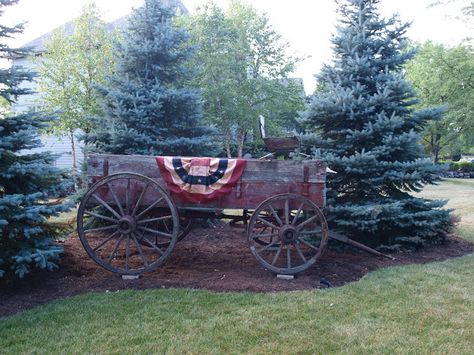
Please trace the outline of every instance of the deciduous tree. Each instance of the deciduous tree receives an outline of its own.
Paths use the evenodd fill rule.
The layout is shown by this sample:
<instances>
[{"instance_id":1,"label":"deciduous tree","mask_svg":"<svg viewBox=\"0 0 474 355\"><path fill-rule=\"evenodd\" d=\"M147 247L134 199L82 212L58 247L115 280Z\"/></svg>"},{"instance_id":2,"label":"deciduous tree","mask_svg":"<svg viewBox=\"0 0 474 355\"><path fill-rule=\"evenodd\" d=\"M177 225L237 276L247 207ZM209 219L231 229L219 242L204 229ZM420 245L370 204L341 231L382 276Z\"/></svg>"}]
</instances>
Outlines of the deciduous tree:
<instances>
[{"instance_id":1,"label":"deciduous tree","mask_svg":"<svg viewBox=\"0 0 474 355\"><path fill-rule=\"evenodd\" d=\"M417 55L406 65L407 77L413 84L421 101L420 107L428 107L436 105L444 105L446 110L442 118L435 120L427 125L424 131L424 141L433 157L434 161L438 161L440 153L455 153L460 150L468 151L474 144L474 52L472 48L466 45L460 45L453 47L447 47L443 45L427 42L419 47Z\"/></svg>"},{"instance_id":2,"label":"deciduous tree","mask_svg":"<svg viewBox=\"0 0 474 355\"><path fill-rule=\"evenodd\" d=\"M232 2L227 13L210 1L187 19L187 25L191 34L191 43L199 48L197 54L190 59L190 66L196 68L198 73L193 82L202 89L203 93L205 117L219 128L224 139L226 152L229 158L232 154L232 146L236 147L235 154L242 156L245 139L252 132L257 132L259 114L265 116L269 127L281 133L283 128L294 128L297 111L304 108L304 92L300 83L289 78L298 59L287 54L288 44L284 42L271 25L267 16L258 12L250 6L246 6L236 1Z\"/></svg>"},{"instance_id":3,"label":"deciduous tree","mask_svg":"<svg viewBox=\"0 0 474 355\"><path fill-rule=\"evenodd\" d=\"M52 38L45 45L45 51L37 60L39 76L38 81L38 90L41 95L39 101L40 106L51 113L55 113L58 118L50 127L50 131L60 134L66 134L70 139L73 152L73 168L77 167L75 150L76 146L75 135L78 129L88 133L92 127L91 117L103 115L102 109L98 101L96 86L105 82L105 77L113 72L114 67L113 42L116 33L108 31L95 5L89 5L83 9L82 14L73 21L73 33L66 33L64 29L55 30Z\"/></svg>"}]
</instances>

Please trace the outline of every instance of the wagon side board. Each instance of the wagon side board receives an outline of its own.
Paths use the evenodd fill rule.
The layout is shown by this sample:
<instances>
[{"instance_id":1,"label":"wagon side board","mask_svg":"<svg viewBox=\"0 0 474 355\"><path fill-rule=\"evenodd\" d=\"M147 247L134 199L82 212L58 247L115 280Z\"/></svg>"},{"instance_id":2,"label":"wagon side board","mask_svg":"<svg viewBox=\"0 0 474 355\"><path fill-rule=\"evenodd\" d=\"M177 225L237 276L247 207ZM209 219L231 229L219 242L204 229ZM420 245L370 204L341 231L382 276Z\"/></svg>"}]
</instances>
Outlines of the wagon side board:
<instances>
[{"instance_id":1,"label":"wagon side board","mask_svg":"<svg viewBox=\"0 0 474 355\"><path fill-rule=\"evenodd\" d=\"M200 204L196 203L190 203L181 199L179 195L170 193L178 208L227 209L253 209L266 199L277 194L288 193L300 194L309 198L320 207L325 207L325 194L326 164L322 161L317 160L305 161L275 160L267 161L251 159L246 161L246 166L241 178L233 188L230 193L214 200ZM87 182L89 186L105 176L126 172L140 174L156 180L162 187L168 190L157 165L155 156L121 155L90 154L87 160Z\"/></svg>"}]
</instances>

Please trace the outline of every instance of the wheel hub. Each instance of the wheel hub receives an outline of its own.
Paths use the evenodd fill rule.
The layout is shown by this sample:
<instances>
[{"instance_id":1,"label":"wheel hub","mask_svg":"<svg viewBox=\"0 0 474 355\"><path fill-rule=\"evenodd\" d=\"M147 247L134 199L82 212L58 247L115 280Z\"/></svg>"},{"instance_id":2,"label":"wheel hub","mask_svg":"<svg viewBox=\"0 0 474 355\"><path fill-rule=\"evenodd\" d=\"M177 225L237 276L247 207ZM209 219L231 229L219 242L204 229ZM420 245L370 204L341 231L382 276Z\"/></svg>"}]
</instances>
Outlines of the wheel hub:
<instances>
[{"instance_id":1,"label":"wheel hub","mask_svg":"<svg viewBox=\"0 0 474 355\"><path fill-rule=\"evenodd\" d=\"M279 234L280 240L285 244L290 244L295 242L298 238L298 231L292 226L284 226L280 229Z\"/></svg>"},{"instance_id":2,"label":"wheel hub","mask_svg":"<svg viewBox=\"0 0 474 355\"><path fill-rule=\"evenodd\" d=\"M133 232L136 230L136 222L134 218L130 216L125 216L120 219L118 223L118 227L121 233L126 234Z\"/></svg>"}]
</instances>

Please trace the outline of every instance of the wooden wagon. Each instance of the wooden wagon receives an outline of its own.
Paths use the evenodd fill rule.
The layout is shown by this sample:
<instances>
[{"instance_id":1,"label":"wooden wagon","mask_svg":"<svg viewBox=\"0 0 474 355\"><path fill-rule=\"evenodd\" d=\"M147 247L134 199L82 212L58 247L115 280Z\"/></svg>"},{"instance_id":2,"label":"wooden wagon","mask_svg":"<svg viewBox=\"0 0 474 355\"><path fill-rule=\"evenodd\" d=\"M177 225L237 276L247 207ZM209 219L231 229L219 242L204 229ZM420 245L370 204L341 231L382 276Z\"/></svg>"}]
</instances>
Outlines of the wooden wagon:
<instances>
[{"instance_id":1,"label":"wooden wagon","mask_svg":"<svg viewBox=\"0 0 474 355\"><path fill-rule=\"evenodd\" d=\"M176 245L189 231L192 219L198 217L225 218L244 221L251 252L264 268L278 274L295 274L308 268L320 258L328 240L328 226L321 210L325 204L326 163L318 160L303 161L261 160L246 160L244 170L229 192L208 201L191 202L169 189L154 156L112 155L89 155L87 163L87 173L88 189L82 199L78 212L77 224L79 237L85 249L92 259L107 270L121 274L134 275L154 270L164 263ZM240 216L227 212L234 209L240 212Z\"/></svg>"}]
</instances>

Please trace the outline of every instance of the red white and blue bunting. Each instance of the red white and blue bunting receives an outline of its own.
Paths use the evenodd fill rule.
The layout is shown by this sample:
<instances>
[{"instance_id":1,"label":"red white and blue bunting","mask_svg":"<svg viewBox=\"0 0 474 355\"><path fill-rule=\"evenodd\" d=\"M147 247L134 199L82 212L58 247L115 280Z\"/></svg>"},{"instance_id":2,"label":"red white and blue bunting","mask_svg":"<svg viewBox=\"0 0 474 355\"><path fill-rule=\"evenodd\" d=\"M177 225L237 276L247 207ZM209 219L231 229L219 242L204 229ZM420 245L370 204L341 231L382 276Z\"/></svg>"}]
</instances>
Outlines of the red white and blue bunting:
<instances>
[{"instance_id":1,"label":"red white and blue bunting","mask_svg":"<svg viewBox=\"0 0 474 355\"><path fill-rule=\"evenodd\" d=\"M245 165L245 160L241 159L199 158L165 157L159 155L156 159L161 175L165 181L170 191L181 196L186 200L190 202L200 203L212 200L219 196L229 193L242 175Z\"/></svg>"}]
</instances>

